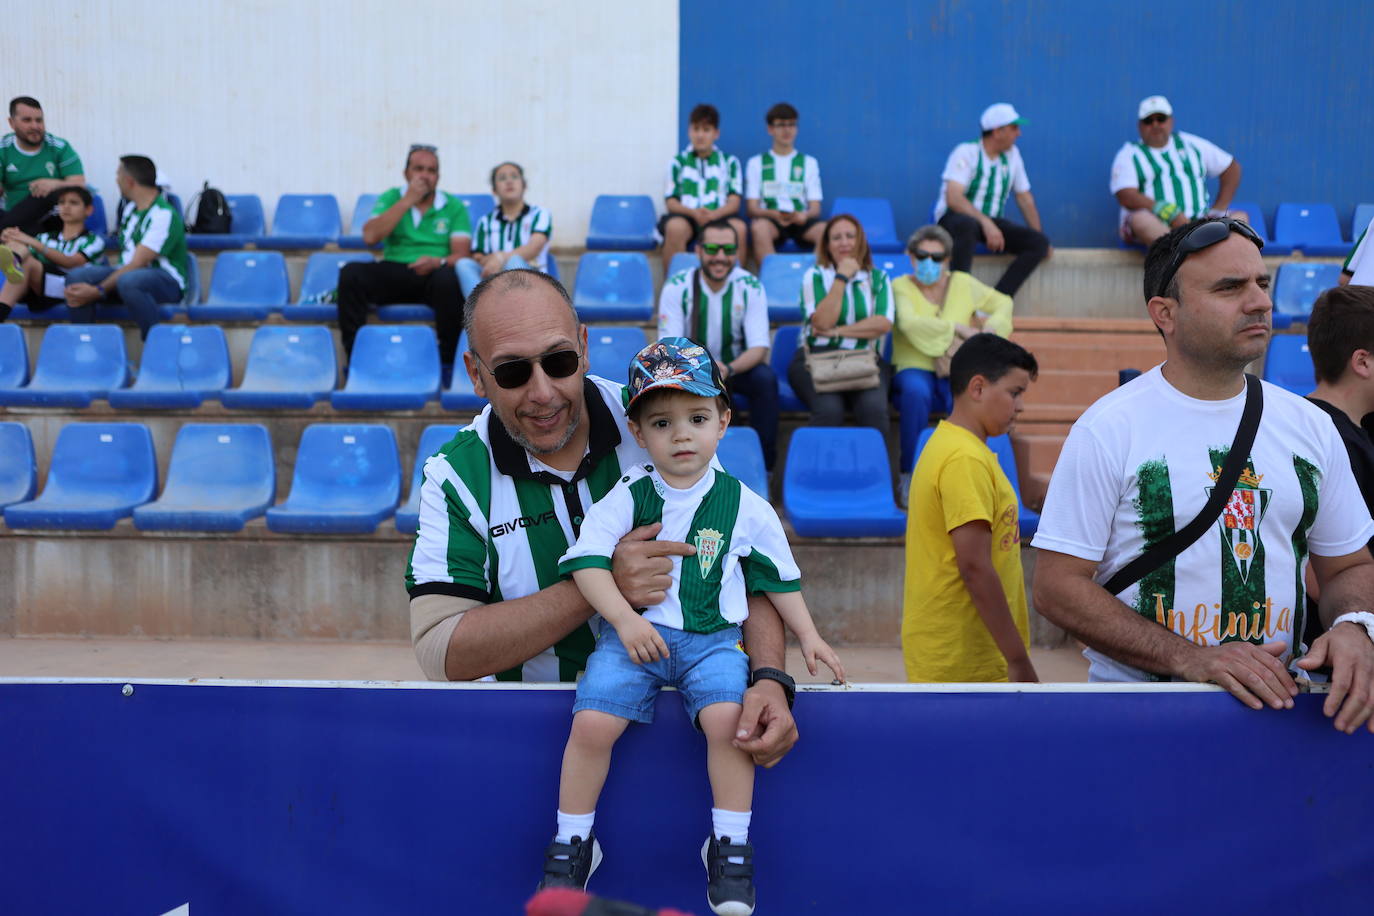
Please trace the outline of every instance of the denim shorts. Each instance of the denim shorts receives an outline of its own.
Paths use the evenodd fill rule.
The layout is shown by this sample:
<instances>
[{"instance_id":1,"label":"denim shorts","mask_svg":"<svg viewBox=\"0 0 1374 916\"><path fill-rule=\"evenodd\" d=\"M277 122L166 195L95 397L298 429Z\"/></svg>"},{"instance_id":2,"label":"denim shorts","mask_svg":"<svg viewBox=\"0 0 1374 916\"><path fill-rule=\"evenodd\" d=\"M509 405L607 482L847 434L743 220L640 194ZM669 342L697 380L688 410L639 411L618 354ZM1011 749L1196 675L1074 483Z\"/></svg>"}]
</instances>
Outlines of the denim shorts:
<instances>
[{"instance_id":1,"label":"denim shorts","mask_svg":"<svg viewBox=\"0 0 1374 916\"><path fill-rule=\"evenodd\" d=\"M672 686L680 692L689 718L698 729L697 716L704 707L719 702L741 703L748 679L748 658L742 647L742 634L739 626L731 626L710 634L692 633L654 624L669 649L669 657L640 665L631 660L613 627L605 625L577 686L574 713L584 709L596 710L640 723L653 722L656 695L663 686Z\"/></svg>"}]
</instances>

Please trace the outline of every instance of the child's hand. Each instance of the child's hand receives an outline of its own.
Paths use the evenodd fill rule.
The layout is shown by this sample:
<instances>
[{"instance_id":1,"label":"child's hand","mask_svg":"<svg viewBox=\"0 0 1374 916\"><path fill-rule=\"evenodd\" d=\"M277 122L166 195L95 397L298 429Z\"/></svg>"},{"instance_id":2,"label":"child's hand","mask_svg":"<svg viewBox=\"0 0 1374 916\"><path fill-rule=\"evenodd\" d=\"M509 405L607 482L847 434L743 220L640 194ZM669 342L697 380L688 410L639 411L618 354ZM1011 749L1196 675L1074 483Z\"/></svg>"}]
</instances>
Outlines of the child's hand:
<instances>
[{"instance_id":1,"label":"child's hand","mask_svg":"<svg viewBox=\"0 0 1374 916\"><path fill-rule=\"evenodd\" d=\"M840 681L846 681L844 668L838 656L830 646L818 636L813 640L806 640L802 642L801 649L810 674L814 676L818 673L817 659L825 663Z\"/></svg>"},{"instance_id":2,"label":"child's hand","mask_svg":"<svg viewBox=\"0 0 1374 916\"><path fill-rule=\"evenodd\" d=\"M630 658L637 664L643 664L653 660L666 659L669 654L666 643L651 622L636 614L634 617L615 626L616 631Z\"/></svg>"}]
</instances>

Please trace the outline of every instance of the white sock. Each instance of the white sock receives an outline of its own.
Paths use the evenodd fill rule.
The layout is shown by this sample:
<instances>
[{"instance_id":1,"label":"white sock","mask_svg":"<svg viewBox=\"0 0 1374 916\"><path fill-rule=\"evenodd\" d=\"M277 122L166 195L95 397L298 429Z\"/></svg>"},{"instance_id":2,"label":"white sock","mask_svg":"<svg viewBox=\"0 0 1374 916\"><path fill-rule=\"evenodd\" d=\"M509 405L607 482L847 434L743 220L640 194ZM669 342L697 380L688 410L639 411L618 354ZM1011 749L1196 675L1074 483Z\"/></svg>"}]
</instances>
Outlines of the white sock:
<instances>
[{"instance_id":1,"label":"white sock","mask_svg":"<svg viewBox=\"0 0 1374 916\"><path fill-rule=\"evenodd\" d=\"M748 842L748 833L751 817L751 811L740 812L712 807L711 811L713 826L713 832L716 839L729 838L732 844L744 844ZM731 856L727 860L733 864L744 864L743 857Z\"/></svg>"},{"instance_id":2,"label":"white sock","mask_svg":"<svg viewBox=\"0 0 1374 916\"><path fill-rule=\"evenodd\" d=\"M579 837L585 840L590 836L594 824L595 812L584 814L568 814L560 810L557 813L557 829L555 841L564 844L569 844L574 836Z\"/></svg>"}]
</instances>

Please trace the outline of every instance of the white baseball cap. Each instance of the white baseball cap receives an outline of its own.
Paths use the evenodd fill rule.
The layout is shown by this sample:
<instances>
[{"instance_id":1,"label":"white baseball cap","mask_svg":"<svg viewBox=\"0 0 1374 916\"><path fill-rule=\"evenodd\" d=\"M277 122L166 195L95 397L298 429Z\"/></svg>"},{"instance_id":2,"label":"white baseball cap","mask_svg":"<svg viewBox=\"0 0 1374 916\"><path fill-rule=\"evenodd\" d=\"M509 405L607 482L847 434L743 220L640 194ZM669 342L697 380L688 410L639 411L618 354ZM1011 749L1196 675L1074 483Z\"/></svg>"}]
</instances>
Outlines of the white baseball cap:
<instances>
[{"instance_id":1,"label":"white baseball cap","mask_svg":"<svg viewBox=\"0 0 1374 916\"><path fill-rule=\"evenodd\" d=\"M986 132L1011 124L1026 124L1025 119L1020 116L1010 103L995 103L987 108L982 114L980 119L981 129Z\"/></svg>"},{"instance_id":2,"label":"white baseball cap","mask_svg":"<svg viewBox=\"0 0 1374 916\"><path fill-rule=\"evenodd\" d=\"M1167 99L1159 94L1147 98L1140 102L1138 113L1138 120L1143 120L1153 114L1163 114L1171 117L1173 113L1171 105Z\"/></svg>"}]
</instances>

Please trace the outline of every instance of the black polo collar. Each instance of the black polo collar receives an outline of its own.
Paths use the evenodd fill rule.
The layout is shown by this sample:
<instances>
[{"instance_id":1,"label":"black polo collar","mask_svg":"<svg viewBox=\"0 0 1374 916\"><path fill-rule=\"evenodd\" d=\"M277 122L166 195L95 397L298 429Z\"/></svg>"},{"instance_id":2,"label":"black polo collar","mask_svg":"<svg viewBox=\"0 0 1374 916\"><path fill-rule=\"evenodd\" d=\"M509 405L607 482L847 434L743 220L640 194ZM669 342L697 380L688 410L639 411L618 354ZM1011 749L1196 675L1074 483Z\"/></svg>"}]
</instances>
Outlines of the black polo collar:
<instances>
[{"instance_id":1,"label":"black polo collar","mask_svg":"<svg viewBox=\"0 0 1374 916\"><path fill-rule=\"evenodd\" d=\"M586 477L602 458L612 453L621 443L620 428L596 385L584 377L583 395L585 406L585 419L589 430L588 451L576 470L571 482L575 483ZM496 469L504 475L517 479L524 478L561 486L568 482L551 473L531 469L525 449L513 440L493 410L488 419L488 437Z\"/></svg>"},{"instance_id":2,"label":"black polo collar","mask_svg":"<svg viewBox=\"0 0 1374 916\"><path fill-rule=\"evenodd\" d=\"M519 215L513 220L505 220L503 211L498 201L494 211L497 220L502 223L509 222L518 222L531 211L531 207L527 202L523 207Z\"/></svg>"}]
</instances>

